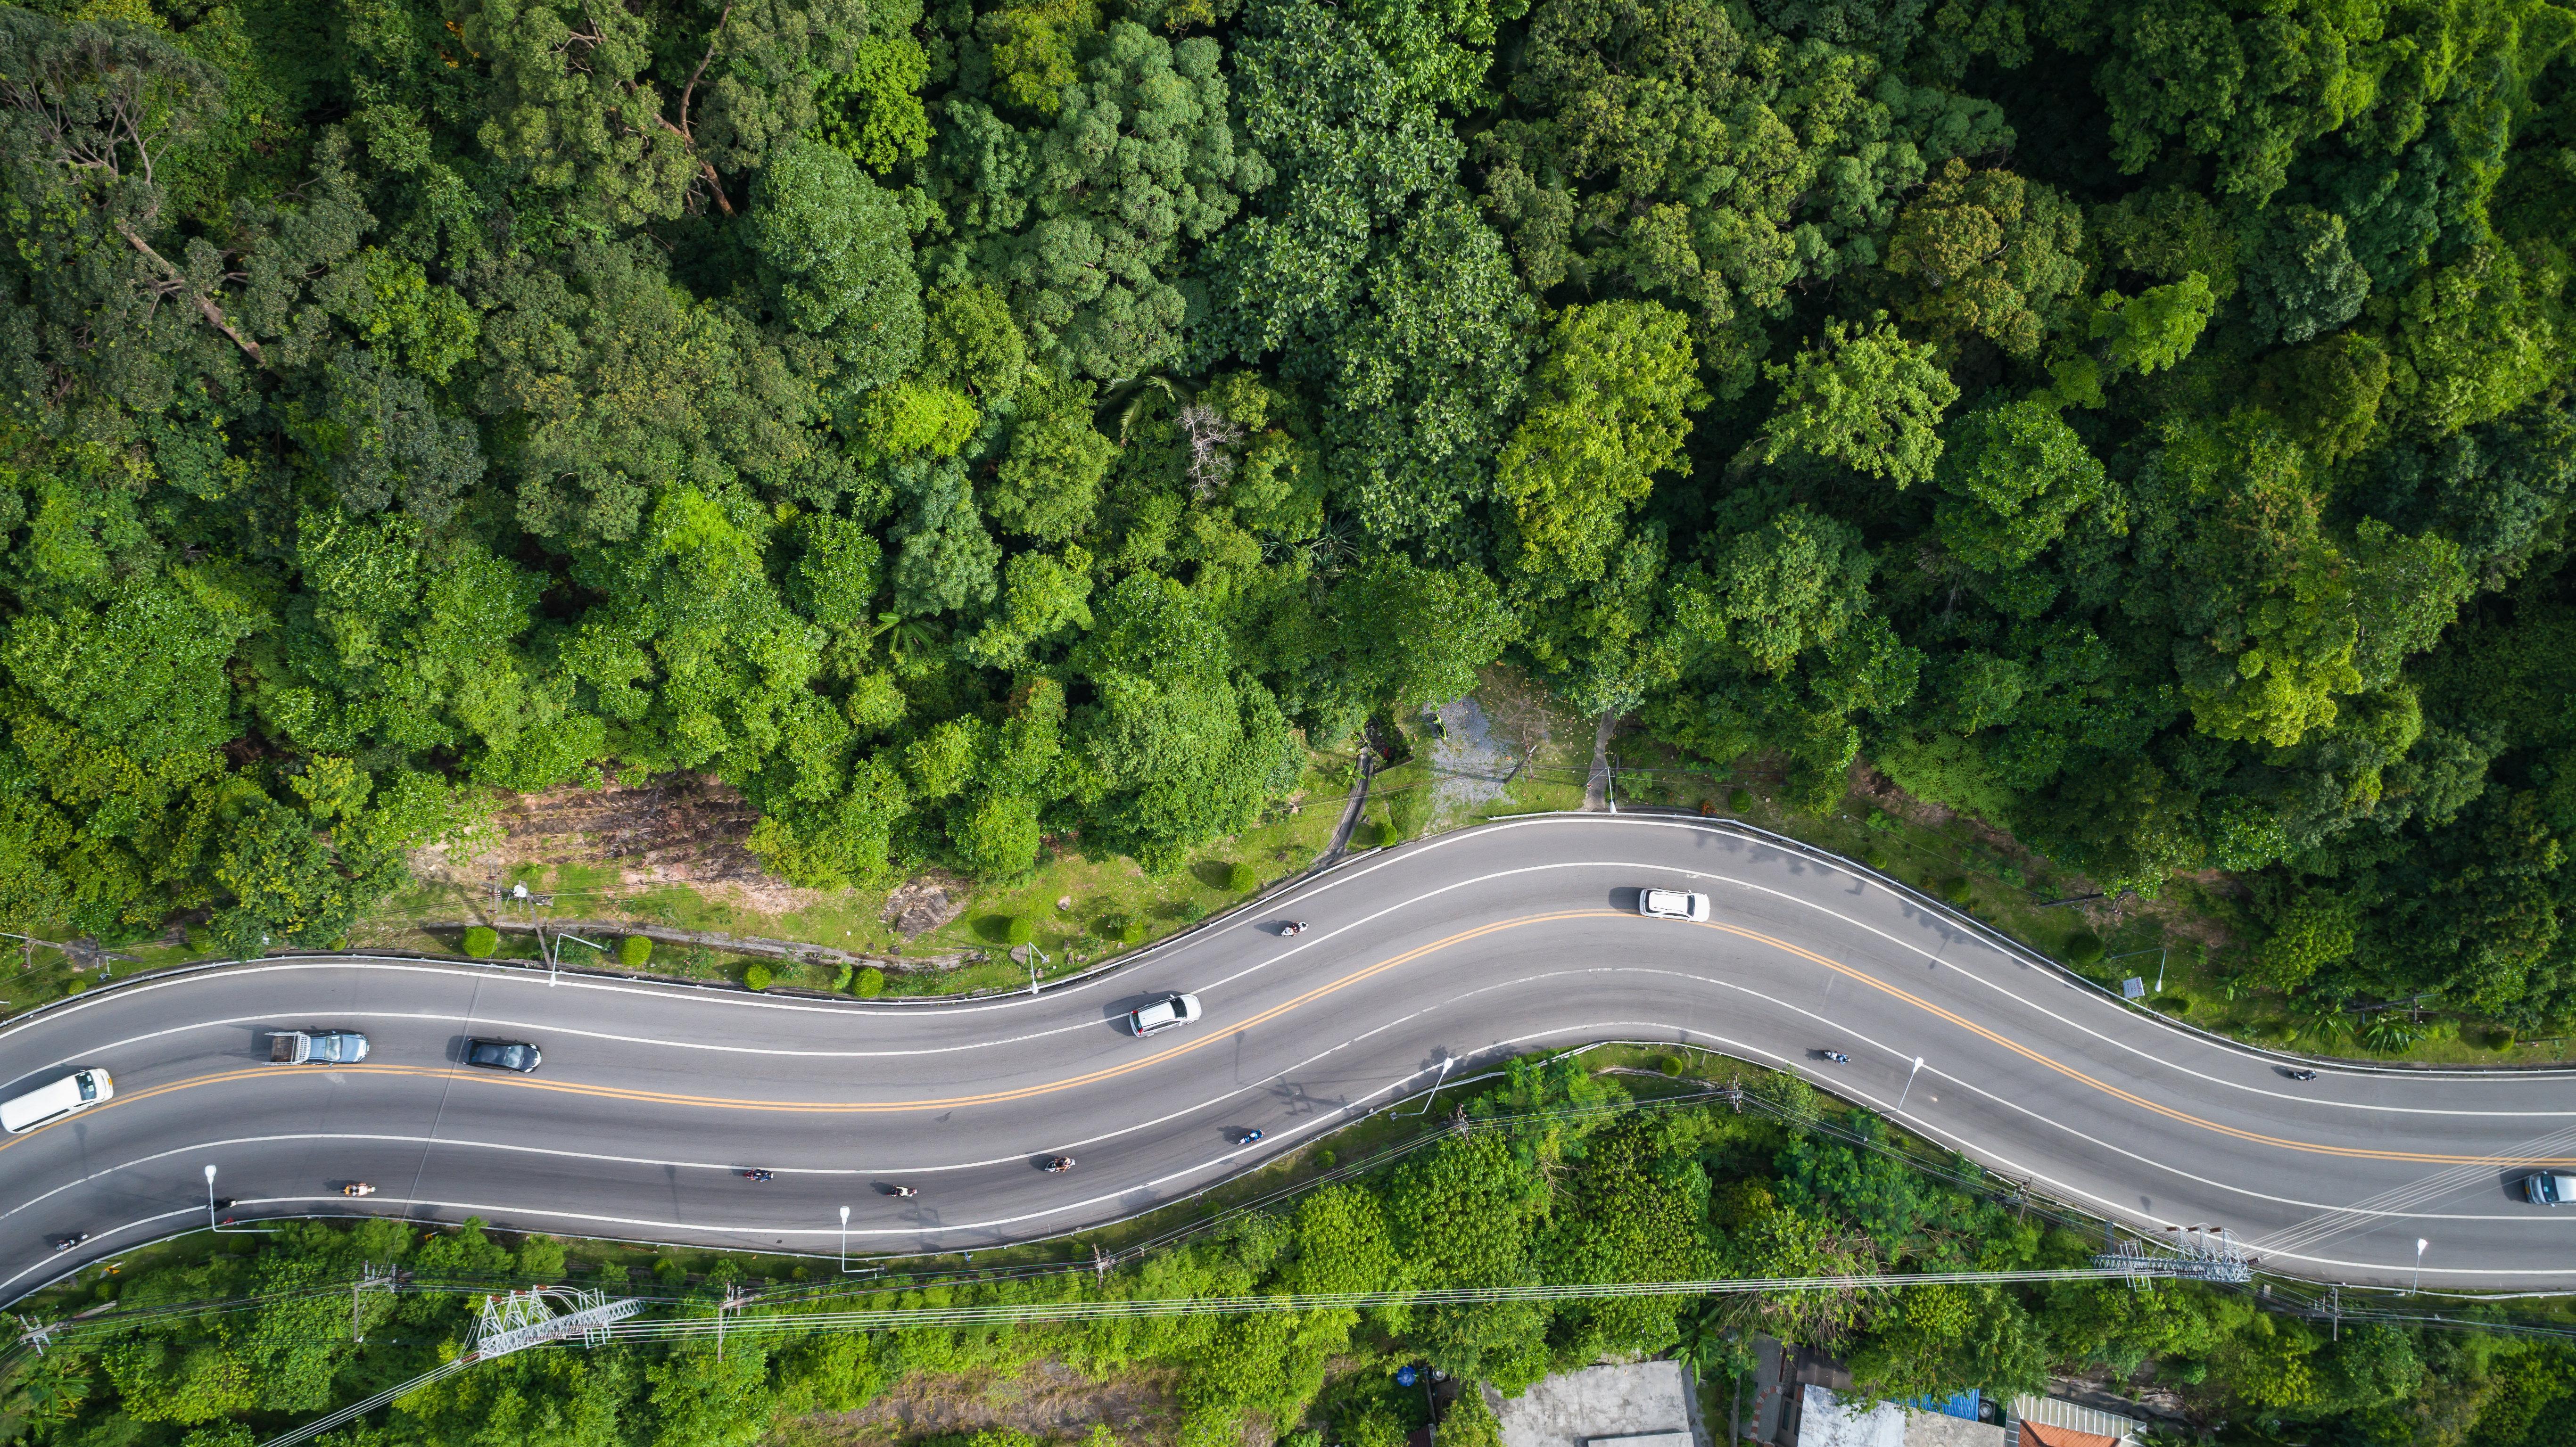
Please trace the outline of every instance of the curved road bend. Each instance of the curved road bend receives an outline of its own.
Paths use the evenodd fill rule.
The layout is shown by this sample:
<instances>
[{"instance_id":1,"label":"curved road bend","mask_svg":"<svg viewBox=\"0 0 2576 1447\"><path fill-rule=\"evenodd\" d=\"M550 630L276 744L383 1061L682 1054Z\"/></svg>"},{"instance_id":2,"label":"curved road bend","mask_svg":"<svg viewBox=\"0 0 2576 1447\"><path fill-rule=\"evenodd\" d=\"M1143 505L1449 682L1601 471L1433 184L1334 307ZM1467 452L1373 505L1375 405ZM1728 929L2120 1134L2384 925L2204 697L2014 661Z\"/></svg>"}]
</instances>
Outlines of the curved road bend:
<instances>
[{"instance_id":1,"label":"curved road bend","mask_svg":"<svg viewBox=\"0 0 2576 1447\"><path fill-rule=\"evenodd\" d=\"M277 960L116 987L0 1031L0 1088L13 1092L83 1064L113 1071L113 1102L0 1145L0 1301L65 1269L203 1220L207 1163L240 1217L342 1210L341 1183L376 1183L368 1209L563 1233L834 1253L846 1205L851 1253L988 1245L1098 1223L1186 1194L1431 1082L1446 1056L1464 1073L1508 1053L1613 1038L1683 1042L1795 1072L2007 1174L2140 1227L2224 1225L2274 1270L2341 1282L2407 1282L2424 1238L2423 1284L2508 1290L2576 1285L2576 1213L2523 1205L2515 1185L2534 1162L2576 1163L2576 1072L2385 1072L2328 1066L2299 1083L2270 1055L2169 1027L1998 948L1863 875L1687 817L1559 815L1500 822L1360 859L1251 914L1097 979L1045 993L942 1007L876 1008L431 963ZM375 1053L355 1069L268 1066L267 1032L296 1025L363 1029ZM1140 1042L1115 1023L1134 1004L1174 988L1202 997L1203 1022ZM546 1054L533 1077L457 1067L467 1035L532 1039ZM1638 917L1644 884L1704 890L1713 904L1705 926ZM57 1257L51 1239L81 1229L94 1239ZM1058 1152L1081 1161L1064 1176L1037 1167ZM1291 916L1315 926L1294 940L1274 933Z\"/></svg>"}]
</instances>

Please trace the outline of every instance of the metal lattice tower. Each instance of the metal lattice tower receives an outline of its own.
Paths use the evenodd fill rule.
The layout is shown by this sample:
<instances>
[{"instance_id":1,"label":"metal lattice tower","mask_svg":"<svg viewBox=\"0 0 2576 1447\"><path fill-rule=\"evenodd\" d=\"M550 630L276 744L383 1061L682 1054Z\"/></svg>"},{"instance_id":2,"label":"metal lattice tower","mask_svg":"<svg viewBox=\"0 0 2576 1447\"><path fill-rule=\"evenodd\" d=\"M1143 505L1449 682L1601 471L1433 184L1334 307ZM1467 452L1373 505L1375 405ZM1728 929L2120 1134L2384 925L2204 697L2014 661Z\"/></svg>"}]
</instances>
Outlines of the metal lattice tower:
<instances>
[{"instance_id":1,"label":"metal lattice tower","mask_svg":"<svg viewBox=\"0 0 2576 1447\"><path fill-rule=\"evenodd\" d=\"M2095 1266L2118 1271L2135 1286L2144 1287L2152 1281L2170 1279L2241 1285L2251 1283L2257 1260L2222 1227L2195 1225L2187 1227L2166 1227L2164 1241L2123 1241L2092 1258Z\"/></svg>"},{"instance_id":2,"label":"metal lattice tower","mask_svg":"<svg viewBox=\"0 0 2576 1447\"><path fill-rule=\"evenodd\" d=\"M631 1299L610 1300L600 1291L555 1287L544 1287L483 1298L471 1354L485 1361L530 1346L578 1337L588 1346L603 1345L608 1339L609 1325L640 1313L645 1303Z\"/></svg>"}]
</instances>

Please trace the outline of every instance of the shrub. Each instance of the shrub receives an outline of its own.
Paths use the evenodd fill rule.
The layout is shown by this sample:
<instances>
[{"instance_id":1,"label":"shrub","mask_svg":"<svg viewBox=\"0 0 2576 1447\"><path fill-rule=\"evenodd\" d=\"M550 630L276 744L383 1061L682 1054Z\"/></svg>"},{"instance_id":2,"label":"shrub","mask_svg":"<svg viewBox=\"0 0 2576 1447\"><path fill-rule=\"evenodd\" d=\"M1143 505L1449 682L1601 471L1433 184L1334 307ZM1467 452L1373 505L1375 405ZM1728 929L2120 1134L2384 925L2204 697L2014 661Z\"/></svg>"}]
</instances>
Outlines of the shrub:
<instances>
[{"instance_id":1,"label":"shrub","mask_svg":"<svg viewBox=\"0 0 2576 1447\"><path fill-rule=\"evenodd\" d=\"M1355 850L1373 848L1383 842L1384 831L1377 821L1365 815L1355 822L1349 840L1349 847Z\"/></svg>"},{"instance_id":2,"label":"shrub","mask_svg":"<svg viewBox=\"0 0 2576 1447\"><path fill-rule=\"evenodd\" d=\"M861 998L873 999L881 995L885 987L885 976L882 970L875 967L868 967L858 971L855 984L855 992Z\"/></svg>"},{"instance_id":3,"label":"shrub","mask_svg":"<svg viewBox=\"0 0 2576 1447\"><path fill-rule=\"evenodd\" d=\"M1749 788L1738 786L1730 791L1727 797L1727 807L1732 811L1740 814L1750 810L1754 802L1754 795Z\"/></svg>"},{"instance_id":4,"label":"shrub","mask_svg":"<svg viewBox=\"0 0 2576 1447\"><path fill-rule=\"evenodd\" d=\"M836 992L845 991L849 988L854 978L855 968L852 964L843 963L837 972L831 988Z\"/></svg>"},{"instance_id":5,"label":"shrub","mask_svg":"<svg viewBox=\"0 0 2576 1447\"><path fill-rule=\"evenodd\" d=\"M2105 956L2104 943L2091 932L2081 932L2069 939L2064 947L2065 958L2071 963L2081 967L2089 967L2099 964Z\"/></svg>"},{"instance_id":6,"label":"shrub","mask_svg":"<svg viewBox=\"0 0 2576 1447\"><path fill-rule=\"evenodd\" d=\"M628 968L641 968L649 962L653 953L654 941L649 937L638 935L628 935L621 940L617 953L620 963Z\"/></svg>"},{"instance_id":7,"label":"shrub","mask_svg":"<svg viewBox=\"0 0 2576 1447\"><path fill-rule=\"evenodd\" d=\"M1116 937L1122 944L1131 945L1140 943L1145 939L1148 927L1146 921L1141 917L1127 917L1120 922Z\"/></svg>"},{"instance_id":8,"label":"shrub","mask_svg":"<svg viewBox=\"0 0 2576 1447\"><path fill-rule=\"evenodd\" d=\"M2179 1016L2187 1013L2191 1007L2191 1001L2187 996L2176 993L2157 994L2146 1002L2150 1007L2161 1012Z\"/></svg>"},{"instance_id":9,"label":"shrub","mask_svg":"<svg viewBox=\"0 0 2576 1447\"><path fill-rule=\"evenodd\" d=\"M1669 1078L1677 1078L1683 1074L1686 1064L1679 1056L1665 1055L1657 1060L1657 1069L1662 1075Z\"/></svg>"},{"instance_id":10,"label":"shrub","mask_svg":"<svg viewBox=\"0 0 2576 1447\"><path fill-rule=\"evenodd\" d=\"M743 986L754 991L763 991L770 987L776 977L771 967L763 963L752 963L744 969L742 979Z\"/></svg>"},{"instance_id":11,"label":"shrub","mask_svg":"<svg viewBox=\"0 0 2576 1447\"><path fill-rule=\"evenodd\" d=\"M1257 888L1259 881L1255 867L1248 861L1239 861L1232 864L1227 872L1226 881L1228 890L1237 893L1248 893Z\"/></svg>"},{"instance_id":12,"label":"shrub","mask_svg":"<svg viewBox=\"0 0 2576 1447\"><path fill-rule=\"evenodd\" d=\"M468 928L463 935L462 946L465 956L477 959L488 959L497 952L500 937L497 931L489 926L477 925Z\"/></svg>"},{"instance_id":13,"label":"shrub","mask_svg":"<svg viewBox=\"0 0 2576 1447\"><path fill-rule=\"evenodd\" d=\"M1329 1170L1336 1164L1337 1158L1334 1152L1330 1148L1316 1150L1314 1157L1314 1162L1319 1168Z\"/></svg>"},{"instance_id":14,"label":"shrub","mask_svg":"<svg viewBox=\"0 0 2576 1447\"><path fill-rule=\"evenodd\" d=\"M2323 891L2308 891L2299 896L2275 923L2274 930L2258 949L2252 978L2258 985L2290 993L2306 982L2320 967L2338 962L2352 954L2356 940L2357 908L2349 901Z\"/></svg>"},{"instance_id":15,"label":"shrub","mask_svg":"<svg viewBox=\"0 0 2576 1447\"><path fill-rule=\"evenodd\" d=\"M1034 940L1036 929L1034 919L1025 915L1009 917L1004 927L1004 942L1014 947L1030 944Z\"/></svg>"},{"instance_id":16,"label":"shrub","mask_svg":"<svg viewBox=\"0 0 2576 1447\"><path fill-rule=\"evenodd\" d=\"M1939 895L1954 906L1965 906L1971 903L1974 897L1973 883L1967 876L1959 875L1942 880L1939 885Z\"/></svg>"}]
</instances>

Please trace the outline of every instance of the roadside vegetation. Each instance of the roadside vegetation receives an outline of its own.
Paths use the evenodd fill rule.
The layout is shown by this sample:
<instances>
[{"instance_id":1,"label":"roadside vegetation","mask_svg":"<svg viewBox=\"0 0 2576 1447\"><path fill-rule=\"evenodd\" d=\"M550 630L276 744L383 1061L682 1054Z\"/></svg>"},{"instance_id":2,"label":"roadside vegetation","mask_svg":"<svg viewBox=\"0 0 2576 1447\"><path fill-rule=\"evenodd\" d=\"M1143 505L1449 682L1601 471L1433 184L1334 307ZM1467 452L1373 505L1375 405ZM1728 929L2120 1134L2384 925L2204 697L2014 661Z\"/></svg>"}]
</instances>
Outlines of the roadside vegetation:
<instances>
[{"instance_id":1,"label":"roadside vegetation","mask_svg":"<svg viewBox=\"0 0 2576 1447\"><path fill-rule=\"evenodd\" d=\"M2101 1241L2094 1231L1783 1076L1749 1077L1750 1109L1709 1103L1697 1060L1618 1049L1513 1065L1501 1080L1460 1092L1466 1126L1376 1121L1234 1188L1267 1206L1192 1205L1072 1242L893 1264L877 1287L842 1285L834 1260L635 1249L380 1221L290 1225L278 1236L184 1237L45 1293L25 1308L48 1319L111 1303L116 1311L242 1300L15 1354L0 1370L0 1440L52 1447L235 1447L408 1378L458 1350L473 1321L470 1295L334 1292L255 1305L261 1295L348 1282L364 1264L399 1264L423 1282L570 1282L706 1315L729 1288L761 1293L760 1311L1318 1292L1441 1286L1795 1276L2083 1265ZM2034 1287L1956 1286L1717 1298L1640 1298L829 1334L686 1345L533 1349L426 1388L324 1441L345 1447L562 1441L581 1447L699 1447L824 1440L879 1395L949 1378L1004 1382L1045 1370L1107 1384L1136 1377L1167 1383L1173 1416L1145 1439L1194 1447L1258 1440L1394 1447L1423 1420L1424 1394L1394 1387L1394 1370L1417 1361L1515 1394L1546 1373L1612 1357L1679 1352L1699 1368L1713 1425L1725 1423L1756 1332L1827 1349L1850 1362L1862 1395L2040 1391L2058 1374L2154 1401L2165 1430L2247 1444L2288 1441L2546 1447L2576 1388L2576 1356L2557 1340L2366 1320L2374 1311L2414 1312L2425 1299L2347 1292L2340 1331L2241 1290L2099 1281ZM1472 1447L1494 1447L1492 1419L1462 1397L1439 1434ZM1091 1247L1117 1251L1198 1220L1201 1226L1094 1281ZM1413 1146L1366 1173L1332 1172L1331 1150L1361 1153ZM2563 1323L2564 1311L2538 1305L2524 1320ZM2454 1320L2495 1309L2443 1303ZM1001 1435L978 1447L1032 1447Z\"/></svg>"}]
</instances>

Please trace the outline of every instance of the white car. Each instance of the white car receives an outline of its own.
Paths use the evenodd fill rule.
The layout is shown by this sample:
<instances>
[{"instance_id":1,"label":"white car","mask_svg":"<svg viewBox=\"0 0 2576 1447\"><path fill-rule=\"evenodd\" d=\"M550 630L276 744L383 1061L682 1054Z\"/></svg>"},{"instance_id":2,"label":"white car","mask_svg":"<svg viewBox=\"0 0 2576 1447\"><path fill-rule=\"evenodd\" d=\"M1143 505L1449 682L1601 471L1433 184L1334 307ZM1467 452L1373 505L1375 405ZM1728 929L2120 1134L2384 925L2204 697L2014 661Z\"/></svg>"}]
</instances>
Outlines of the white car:
<instances>
[{"instance_id":1,"label":"white car","mask_svg":"<svg viewBox=\"0 0 2576 1447\"><path fill-rule=\"evenodd\" d=\"M1639 912L1644 916L1678 919L1694 922L1705 922L1708 917L1708 900L1704 894L1649 888L1640 891Z\"/></svg>"},{"instance_id":2,"label":"white car","mask_svg":"<svg viewBox=\"0 0 2576 1447\"><path fill-rule=\"evenodd\" d=\"M2555 1207L2576 1200L2576 1175L2554 1172L2541 1172L2525 1178L2523 1185L2525 1198L2532 1203Z\"/></svg>"},{"instance_id":3,"label":"white car","mask_svg":"<svg viewBox=\"0 0 2576 1447\"><path fill-rule=\"evenodd\" d=\"M1154 1001L1131 1012L1128 1019L1132 1033L1139 1037L1149 1036L1160 1031L1193 1023L1201 1017L1201 1007L1194 995L1175 993Z\"/></svg>"}]
</instances>

